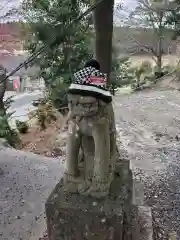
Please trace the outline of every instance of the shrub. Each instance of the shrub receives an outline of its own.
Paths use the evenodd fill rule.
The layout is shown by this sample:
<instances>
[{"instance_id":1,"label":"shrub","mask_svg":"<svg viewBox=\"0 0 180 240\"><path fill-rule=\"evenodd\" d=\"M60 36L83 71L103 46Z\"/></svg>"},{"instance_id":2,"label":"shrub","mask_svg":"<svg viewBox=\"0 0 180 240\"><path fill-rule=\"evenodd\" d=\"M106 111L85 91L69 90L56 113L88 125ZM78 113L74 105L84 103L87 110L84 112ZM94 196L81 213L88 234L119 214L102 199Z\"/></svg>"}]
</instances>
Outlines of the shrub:
<instances>
[{"instance_id":1,"label":"shrub","mask_svg":"<svg viewBox=\"0 0 180 240\"><path fill-rule=\"evenodd\" d=\"M19 132L23 134L27 133L29 128L29 124L28 126L27 122L19 121L21 120L16 120L16 126Z\"/></svg>"},{"instance_id":2,"label":"shrub","mask_svg":"<svg viewBox=\"0 0 180 240\"><path fill-rule=\"evenodd\" d=\"M0 138L3 138L7 140L9 144L13 147L19 147L19 146L21 142L18 134L16 130L12 129L11 128L9 124L9 120L14 112L10 112L8 113L7 111L11 105L11 104L13 101L12 97L8 97L4 102L4 109L1 113L0 111Z\"/></svg>"},{"instance_id":3,"label":"shrub","mask_svg":"<svg viewBox=\"0 0 180 240\"><path fill-rule=\"evenodd\" d=\"M30 114L29 112L29 117L30 119L35 118L38 120L38 125L40 126L41 130L45 130L46 129L48 124L52 122L50 121L56 121L56 118L52 103L52 102L47 100L46 102L42 103L39 104L37 109L33 111Z\"/></svg>"},{"instance_id":4,"label":"shrub","mask_svg":"<svg viewBox=\"0 0 180 240\"><path fill-rule=\"evenodd\" d=\"M57 110L61 112L61 109L68 107L67 91L70 84L70 82L68 83L62 78L58 79L56 79L56 81L52 84L50 89L49 91L49 95L48 97L53 104Z\"/></svg>"},{"instance_id":5,"label":"shrub","mask_svg":"<svg viewBox=\"0 0 180 240\"><path fill-rule=\"evenodd\" d=\"M155 66L153 70L154 78L154 83L156 83L159 79L160 78L161 78L169 73L171 73L175 68L174 66L170 65L166 64L168 65L164 65L161 70L161 72L158 72L157 70L157 66Z\"/></svg>"},{"instance_id":6,"label":"shrub","mask_svg":"<svg viewBox=\"0 0 180 240\"><path fill-rule=\"evenodd\" d=\"M152 66L151 62L146 60L147 61L143 61L140 66L141 70L142 68L144 72L147 73L152 72Z\"/></svg>"},{"instance_id":7,"label":"shrub","mask_svg":"<svg viewBox=\"0 0 180 240\"><path fill-rule=\"evenodd\" d=\"M0 138L3 138L7 140L9 144L13 147L17 147L20 143L20 139L18 133L13 129L11 129L8 123L8 117L9 117L7 113L6 115L2 116L1 114L0 119Z\"/></svg>"},{"instance_id":8,"label":"shrub","mask_svg":"<svg viewBox=\"0 0 180 240\"><path fill-rule=\"evenodd\" d=\"M134 68L134 71L133 76L134 74L133 80L131 84L131 88L135 91L137 90L141 90L145 88L147 83L150 82L148 83L152 82L153 77L154 78L152 74L152 66L150 62L149 61L145 61L138 67Z\"/></svg>"},{"instance_id":9,"label":"shrub","mask_svg":"<svg viewBox=\"0 0 180 240\"><path fill-rule=\"evenodd\" d=\"M171 72L175 69L175 66L166 64L167 65L162 66L164 67L162 68L164 73L167 74Z\"/></svg>"},{"instance_id":10,"label":"shrub","mask_svg":"<svg viewBox=\"0 0 180 240\"><path fill-rule=\"evenodd\" d=\"M112 56L114 57L112 61L112 65L111 82L109 88L110 90L113 94L114 95L117 88L120 87L122 87L131 84L132 81L134 76L133 73L133 68L131 67L131 63L129 57L127 56L123 56L120 58L116 57L116 55Z\"/></svg>"}]
</instances>

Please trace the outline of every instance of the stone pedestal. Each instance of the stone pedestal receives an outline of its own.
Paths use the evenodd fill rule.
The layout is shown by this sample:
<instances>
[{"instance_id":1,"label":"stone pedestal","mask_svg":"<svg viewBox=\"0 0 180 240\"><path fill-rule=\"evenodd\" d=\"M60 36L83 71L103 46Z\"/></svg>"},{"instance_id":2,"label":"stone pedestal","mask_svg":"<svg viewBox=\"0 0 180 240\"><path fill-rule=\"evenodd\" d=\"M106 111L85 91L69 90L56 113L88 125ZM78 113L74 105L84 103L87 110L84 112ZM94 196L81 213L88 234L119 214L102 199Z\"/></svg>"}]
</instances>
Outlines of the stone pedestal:
<instances>
[{"instance_id":1,"label":"stone pedestal","mask_svg":"<svg viewBox=\"0 0 180 240\"><path fill-rule=\"evenodd\" d=\"M129 221L128 217L132 199L132 175L129 169L129 161L123 161L118 163L116 169L115 178L112 184L110 193L107 198L100 200L75 194L65 193L63 186L63 182L58 183L54 190L47 201L46 206L46 211L48 231L49 240L82 240L86 239L91 240L130 240L130 233L126 227L126 231L123 230L124 220L125 218Z\"/></svg>"}]
</instances>

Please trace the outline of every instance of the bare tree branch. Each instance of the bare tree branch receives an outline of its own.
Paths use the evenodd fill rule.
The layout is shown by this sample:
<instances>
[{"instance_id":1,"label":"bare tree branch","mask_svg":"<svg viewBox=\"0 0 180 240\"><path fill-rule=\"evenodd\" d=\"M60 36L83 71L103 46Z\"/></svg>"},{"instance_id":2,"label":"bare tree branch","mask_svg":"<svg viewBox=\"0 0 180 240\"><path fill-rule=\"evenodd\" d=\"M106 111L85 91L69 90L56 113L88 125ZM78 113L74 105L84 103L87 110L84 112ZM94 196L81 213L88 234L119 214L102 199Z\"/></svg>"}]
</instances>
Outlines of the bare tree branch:
<instances>
[{"instance_id":1,"label":"bare tree branch","mask_svg":"<svg viewBox=\"0 0 180 240\"><path fill-rule=\"evenodd\" d=\"M139 47L143 47L145 51L149 53L150 50L153 55L151 56L152 58L155 62L156 64L157 62L157 58L156 60L157 54L152 47L148 46L149 45L142 44L136 39L131 36L128 35L128 38L134 41Z\"/></svg>"},{"instance_id":2,"label":"bare tree branch","mask_svg":"<svg viewBox=\"0 0 180 240\"><path fill-rule=\"evenodd\" d=\"M164 40L167 40L164 36L164 32L166 31L167 23L166 18L167 16L169 11L174 10L177 5L174 5L170 4L168 0L163 0L155 2L156 1L150 0L138 0L138 5L134 11L132 11L128 19L130 28L131 30L133 25L135 29L140 29L141 32L144 28L147 32L151 31L153 35L152 36L153 40L154 40L155 40L153 45L151 47L151 44L146 44L146 42L142 42L141 40L137 39L136 34L135 36L131 36L127 30L124 33L132 42L136 44L136 46L142 48L146 52L151 53L151 56L156 63L158 68L158 71L161 72L162 66L163 44ZM148 39L145 39L149 42L152 41L152 40ZM139 38L141 34L142 33L140 33Z\"/></svg>"},{"instance_id":3,"label":"bare tree branch","mask_svg":"<svg viewBox=\"0 0 180 240\"><path fill-rule=\"evenodd\" d=\"M9 19L10 18L15 18L19 19L17 18L21 15L19 10L19 6L16 6L17 4L15 6L14 1L15 0L7 0L3 1L3 3L2 5L2 2L0 4L0 18L1 22L3 20L5 21ZM3 0L1 0L0 1L2 1Z\"/></svg>"},{"instance_id":4,"label":"bare tree branch","mask_svg":"<svg viewBox=\"0 0 180 240\"><path fill-rule=\"evenodd\" d=\"M6 1L4 5L0 7L0 11L1 13L3 9L4 10L7 6L7 5L13 1L14 0L7 0L7 3Z\"/></svg>"}]
</instances>

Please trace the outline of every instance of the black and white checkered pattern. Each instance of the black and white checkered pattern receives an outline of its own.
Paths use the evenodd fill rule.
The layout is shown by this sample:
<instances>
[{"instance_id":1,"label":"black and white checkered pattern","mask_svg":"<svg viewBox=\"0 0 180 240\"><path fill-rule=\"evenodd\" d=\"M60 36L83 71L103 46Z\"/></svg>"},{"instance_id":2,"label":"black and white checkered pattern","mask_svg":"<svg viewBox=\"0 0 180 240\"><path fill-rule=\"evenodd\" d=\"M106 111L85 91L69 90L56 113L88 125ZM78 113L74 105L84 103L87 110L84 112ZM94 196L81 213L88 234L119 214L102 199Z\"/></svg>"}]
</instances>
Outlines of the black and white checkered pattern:
<instances>
[{"instance_id":1,"label":"black and white checkered pattern","mask_svg":"<svg viewBox=\"0 0 180 240\"><path fill-rule=\"evenodd\" d=\"M112 101L112 97L110 92L109 91L106 86L106 74L101 73L100 71L93 67L86 67L79 71L75 73L74 72L74 77L73 81L70 86L68 90L68 93L71 94L94 97L103 101L107 103L109 103ZM100 78L103 81L101 82L96 81Z\"/></svg>"},{"instance_id":2,"label":"black and white checkered pattern","mask_svg":"<svg viewBox=\"0 0 180 240\"><path fill-rule=\"evenodd\" d=\"M86 67L75 73L74 74L74 83L79 84L85 84L87 83L88 85L88 78L91 76L101 77L106 78L106 75L102 73L98 70L92 67Z\"/></svg>"}]
</instances>

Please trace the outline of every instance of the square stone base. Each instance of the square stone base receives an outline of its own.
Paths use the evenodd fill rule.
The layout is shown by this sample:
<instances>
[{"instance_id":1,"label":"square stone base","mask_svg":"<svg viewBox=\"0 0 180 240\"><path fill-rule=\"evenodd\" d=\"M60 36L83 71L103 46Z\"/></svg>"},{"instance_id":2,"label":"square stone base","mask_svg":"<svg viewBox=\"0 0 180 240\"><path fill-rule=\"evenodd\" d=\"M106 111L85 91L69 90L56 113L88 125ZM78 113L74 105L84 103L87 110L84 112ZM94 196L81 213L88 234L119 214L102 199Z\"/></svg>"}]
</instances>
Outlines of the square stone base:
<instances>
[{"instance_id":1,"label":"square stone base","mask_svg":"<svg viewBox=\"0 0 180 240\"><path fill-rule=\"evenodd\" d=\"M132 175L127 161L125 165L119 164L116 169L115 179L112 184L110 193L108 197L100 200L89 197L85 197L78 194L71 194L64 191L63 182L58 183L54 190L47 201L46 206L46 211L48 231L49 240L82 240L86 239L91 240L121 240L126 239L123 230L123 220L128 210L132 200Z\"/></svg>"}]
</instances>

